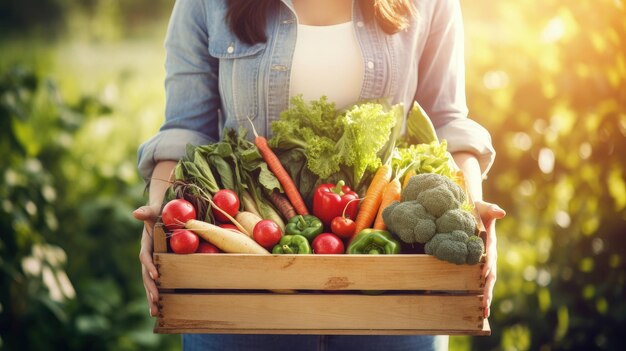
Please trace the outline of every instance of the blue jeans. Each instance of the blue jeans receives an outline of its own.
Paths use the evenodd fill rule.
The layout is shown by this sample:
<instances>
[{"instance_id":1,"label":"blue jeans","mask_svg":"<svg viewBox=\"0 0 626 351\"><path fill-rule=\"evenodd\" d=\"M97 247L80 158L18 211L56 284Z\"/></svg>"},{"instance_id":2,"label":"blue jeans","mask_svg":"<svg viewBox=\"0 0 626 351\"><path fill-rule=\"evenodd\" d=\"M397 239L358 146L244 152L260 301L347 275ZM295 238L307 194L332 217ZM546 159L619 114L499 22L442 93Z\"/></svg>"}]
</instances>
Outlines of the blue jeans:
<instances>
[{"instance_id":1,"label":"blue jeans","mask_svg":"<svg viewBox=\"0 0 626 351\"><path fill-rule=\"evenodd\" d=\"M184 351L216 350L225 351L251 350L292 351L344 350L372 351L385 350L383 351L407 350L434 351L447 350L448 336L391 336L367 335L363 336L345 335L331 335L327 336L309 335L251 335L217 334L185 334L182 341Z\"/></svg>"}]
</instances>

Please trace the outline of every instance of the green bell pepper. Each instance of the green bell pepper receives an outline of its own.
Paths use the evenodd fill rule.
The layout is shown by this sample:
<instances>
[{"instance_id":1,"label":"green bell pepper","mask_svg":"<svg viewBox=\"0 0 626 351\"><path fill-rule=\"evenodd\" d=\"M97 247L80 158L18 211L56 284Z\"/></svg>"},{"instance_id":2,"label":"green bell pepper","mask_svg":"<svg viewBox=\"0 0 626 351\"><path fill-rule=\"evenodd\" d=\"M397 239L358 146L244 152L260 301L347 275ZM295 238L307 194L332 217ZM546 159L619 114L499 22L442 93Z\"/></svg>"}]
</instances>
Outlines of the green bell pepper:
<instances>
[{"instance_id":1,"label":"green bell pepper","mask_svg":"<svg viewBox=\"0 0 626 351\"><path fill-rule=\"evenodd\" d=\"M396 254L400 253L400 243L393 238L390 232L384 230L368 229L364 229L357 234L357 235L348 246L347 254Z\"/></svg>"},{"instance_id":2,"label":"green bell pepper","mask_svg":"<svg viewBox=\"0 0 626 351\"><path fill-rule=\"evenodd\" d=\"M304 236L300 235L286 235L281 238L278 244L273 247L272 252L274 254L311 254L312 252L311 248L308 241Z\"/></svg>"},{"instance_id":3,"label":"green bell pepper","mask_svg":"<svg viewBox=\"0 0 626 351\"><path fill-rule=\"evenodd\" d=\"M299 235L304 236L311 243L315 237L323 232L324 228L323 224L320 219L312 215L298 215L291 218L288 222L285 229L285 233L288 235Z\"/></svg>"},{"instance_id":4,"label":"green bell pepper","mask_svg":"<svg viewBox=\"0 0 626 351\"><path fill-rule=\"evenodd\" d=\"M349 254L396 254L400 253L400 243L393 238L390 232L384 230L368 229L364 229L357 234L349 245L347 252ZM384 293L384 290L362 290L362 293L370 295L378 295Z\"/></svg>"}]
</instances>

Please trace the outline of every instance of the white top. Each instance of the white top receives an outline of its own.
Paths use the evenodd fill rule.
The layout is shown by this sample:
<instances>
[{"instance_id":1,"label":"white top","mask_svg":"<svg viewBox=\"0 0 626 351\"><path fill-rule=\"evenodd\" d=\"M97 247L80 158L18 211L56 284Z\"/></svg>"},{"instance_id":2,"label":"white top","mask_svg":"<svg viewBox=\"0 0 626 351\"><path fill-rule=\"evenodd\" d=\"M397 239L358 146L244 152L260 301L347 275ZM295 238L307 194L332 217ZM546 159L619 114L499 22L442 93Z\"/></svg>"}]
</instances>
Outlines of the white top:
<instances>
[{"instance_id":1,"label":"white top","mask_svg":"<svg viewBox=\"0 0 626 351\"><path fill-rule=\"evenodd\" d=\"M324 26L315 26L298 24L298 30L291 71L290 90L290 96L302 94L305 101L317 100L324 94L330 102L335 102L337 109L347 108L358 101L362 88L364 73L362 54L352 22L347 22L339 24Z\"/></svg>"}]
</instances>

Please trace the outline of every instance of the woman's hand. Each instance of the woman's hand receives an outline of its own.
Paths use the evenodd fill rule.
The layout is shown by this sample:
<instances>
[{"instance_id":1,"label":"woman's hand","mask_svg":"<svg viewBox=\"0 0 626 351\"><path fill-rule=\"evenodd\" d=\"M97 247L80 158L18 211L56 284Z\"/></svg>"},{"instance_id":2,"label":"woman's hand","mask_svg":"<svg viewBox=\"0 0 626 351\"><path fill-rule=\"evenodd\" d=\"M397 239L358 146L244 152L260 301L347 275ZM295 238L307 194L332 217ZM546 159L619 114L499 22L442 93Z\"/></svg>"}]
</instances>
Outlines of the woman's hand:
<instances>
[{"instance_id":1,"label":"woman's hand","mask_svg":"<svg viewBox=\"0 0 626 351\"><path fill-rule=\"evenodd\" d=\"M495 225L496 219L501 219L506 215L505 211L497 205L482 201L476 201L475 204L477 210L484 224L487 236L486 239L486 263L483 269L483 275L485 278L484 296L483 300L484 314L484 318L488 318L490 314L490 306L493 295L493 289L495 284L497 272L496 268L497 258L497 242Z\"/></svg>"},{"instance_id":2,"label":"woman's hand","mask_svg":"<svg viewBox=\"0 0 626 351\"><path fill-rule=\"evenodd\" d=\"M151 316L157 315L158 311L157 303L158 299L158 290L156 286L155 280L158 276L158 272L153 262L153 230L160 208L157 206L143 206L132 212L135 218L144 222L139 259L142 266L142 276L150 311Z\"/></svg>"}]
</instances>

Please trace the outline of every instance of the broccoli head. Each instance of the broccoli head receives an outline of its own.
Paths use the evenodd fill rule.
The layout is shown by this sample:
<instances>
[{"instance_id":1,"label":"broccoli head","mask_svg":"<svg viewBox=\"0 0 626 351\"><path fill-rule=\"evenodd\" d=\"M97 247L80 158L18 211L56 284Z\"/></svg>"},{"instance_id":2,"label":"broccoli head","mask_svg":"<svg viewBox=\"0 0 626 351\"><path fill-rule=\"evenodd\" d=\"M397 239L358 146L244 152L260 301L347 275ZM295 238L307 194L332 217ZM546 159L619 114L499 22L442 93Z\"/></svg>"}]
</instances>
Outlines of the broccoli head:
<instances>
[{"instance_id":1,"label":"broccoli head","mask_svg":"<svg viewBox=\"0 0 626 351\"><path fill-rule=\"evenodd\" d=\"M468 234L468 235L472 235L476 233L476 221L474 217L470 212L460 209L452 209L447 211L436 220L437 233L449 233L455 230L461 230Z\"/></svg>"},{"instance_id":2,"label":"broccoli head","mask_svg":"<svg viewBox=\"0 0 626 351\"><path fill-rule=\"evenodd\" d=\"M466 263L472 265L477 264L480 260L484 251L484 242L479 236L475 235L470 235L467 242L468 254L467 258Z\"/></svg>"},{"instance_id":3,"label":"broccoli head","mask_svg":"<svg viewBox=\"0 0 626 351\"><path fill-rule=\"evenodd\" d=\"M458 203L463 203L466 199L465 193L462 188L449 178L435 173L425 173L412 176L409 180L406 187L401 191L401 201L408 201L417 200L418 195L423 192L440 186L443 186L452 192L453 196Z\"/></svg>"},{"instance_id":4,"label":"broccoli head","mask_svg":"<svg viewBox=\"0 0 626 351\"><path fill-rule=\"evenodd\" d=\"M438 218L443 215L446 211L459 208L461 204L456 198L452 191L445 185L441 185L434 188L422 191L417 197L416 201L420 203L430 214Z\"/></svg>"},{"instance_id":5,"label":"broccoli head","mask_svg":"<svg viewBox=\"0 0 626 351\"><path fill-rule=\"evenodd\" d=\"M382 214L384 222L388 229L399 237L403 241L407 243L426 243L435 235L436 231L435 217L429 214L423 206L416 201L408 201L404 202L395 202L384 209Z\"/></svg>"},{"instance_id":6,"label":"broccoli head","mask_svg":"<svg viewBox=\"0 0 626 351\"><path fill-rule=\"evenodd\" d=\"M475 235L468 236L464 231L459 230L455 230L449 233L437 233L425 246L425 252L442 260L457 264L475 264L479 262L484 250L484 244L481 238Z\"/></svg>"}]
</instances>

